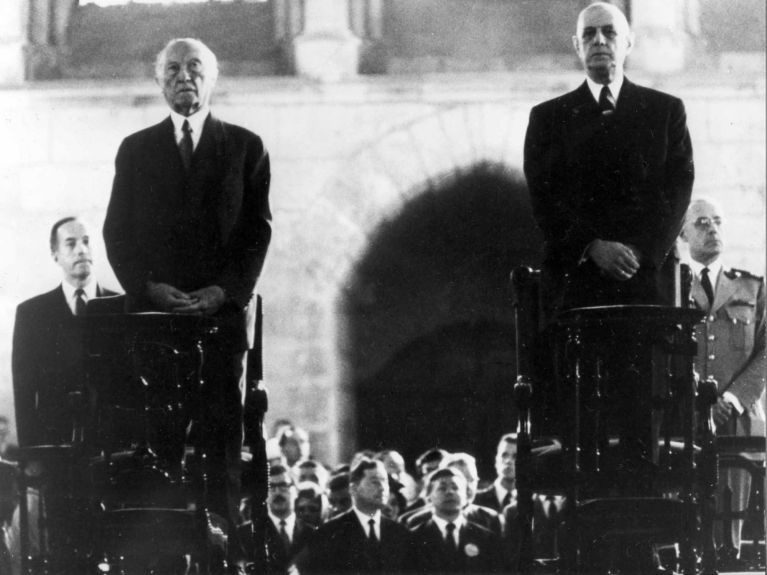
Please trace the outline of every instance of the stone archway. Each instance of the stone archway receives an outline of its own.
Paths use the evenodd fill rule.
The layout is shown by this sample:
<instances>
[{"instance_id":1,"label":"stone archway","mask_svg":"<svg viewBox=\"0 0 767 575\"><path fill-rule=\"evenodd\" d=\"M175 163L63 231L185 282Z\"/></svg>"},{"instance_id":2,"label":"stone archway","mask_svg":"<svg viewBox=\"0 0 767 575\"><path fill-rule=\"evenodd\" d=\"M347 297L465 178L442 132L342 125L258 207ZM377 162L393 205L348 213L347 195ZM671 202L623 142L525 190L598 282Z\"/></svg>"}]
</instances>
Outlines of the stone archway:
<instances>
[{"instance_id":1,"label":"stone archway","mask_svg":"<svg viewBox=\"0 0 767 575\"><path fill-rule=\"evenodd\" d=\"M305 260L313 262L304 291L311 291L318 318L312 365L321 365L322 374L314 378L315 395L322 398L329 427L325 433L315 427L311 433L327 446L330 460L342 460L369 439L359 434L360 388L389 389L392 375L415 357L414 349L437 351L458 339L474 374L465 381L480 378L488 384L472 396L477 405L491 405L497 391L514 380L512 312L508 298L508 272L518 263L537 264L540 240L532 220L521 170L521 119L518 103L492 102L447 106L395 126L356 151L340 164L308 208L313 232L298 240ZM479 230L476 239L467 242L460 264L452 270L457 278L467 274L481 279L462 296L470 300L485 289L492 293L483 312L475 315L469 310L453 322L438 322L423 331L409 329L426 321L400 312L387 327L404 338L383 343L383 351L377 349L376 337L359 329L360 316L353 308L365 299L366 288L359 272L382 254L381 246L402 235L400 230L415 227L423 214L438 213L454 222L461 222L461 214ZM415 270L421 265L415 260L398 271L390 286L395 291L409 284L406 277L407 269ZM513 423L513 413L506 408L490 416L507 430ZM496 258L488 276L473 272L484 257ZM494 443L501 428L489 427L484 443ZM359 368L371 355L376 357L367 371ZM416 288L426 295L433 285L426 282ZM422 240L429 237L428 225L417 232ZM487 248L495 243L499 249L490 256ZM355 356L364 338L366 350ZM438 217L428 224L440 228ZM466 240L470 225L460 232ZM334 309L324 307L332 299ZM479 409L480 419L489 414ZM488 242L478 245L483 236Z\"/></svg>"}]
</instances>

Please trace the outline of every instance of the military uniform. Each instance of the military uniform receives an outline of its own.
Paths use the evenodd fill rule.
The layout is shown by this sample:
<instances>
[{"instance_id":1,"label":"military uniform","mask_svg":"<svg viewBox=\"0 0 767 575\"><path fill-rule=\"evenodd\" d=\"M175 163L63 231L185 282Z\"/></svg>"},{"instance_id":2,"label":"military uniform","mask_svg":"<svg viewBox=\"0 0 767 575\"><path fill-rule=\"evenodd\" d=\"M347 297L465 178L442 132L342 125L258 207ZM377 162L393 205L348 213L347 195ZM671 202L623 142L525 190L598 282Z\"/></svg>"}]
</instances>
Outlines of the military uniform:
<instances>
[{"instance_id":1,"label":"military uniform","mask_svg":"<svg viewBox=\"0 0 767 575\"><path fill-rule=\"evenodd\" d=\"M765 430L765 415L763 397L765 386L765 305L764 282L762 278L741 270L733 269L719 272L715 285L713 305L708 309L708 300L696 274L693 282L692 296L699 309L708 310L707 316L696 327L696 334L699 344L698 355L694 364L702 379L712 376L717 380L719 395L727 391L737 398L744 410L736 419L734 428L717 430L722 434L751 435L763 435Z\"/></svg>"},{"instance_id":2,"label":"military uniform","mask_svg":"<svg viewBox=\"0 0 767 575\"><path fill-rule=\"evenodd\" d=\"M732 394L744 409L739 415L734 409L730 421L717 428L717 434L748 436L765 434L765 293L764 279L742 270L734 269L727 270L721 269L714 285L714 301L709 310L708 299L699 280L699 274L695 273L691 294L697 307L708 312L706 316L696 327L696 336L698 340L698 355L695 362L696 369L702 378L713 376L717 382L719 395ZM730 467L720 475L720 490L727 484L733 489L733 510L741 510L747 507L751 483L748 473ZM734 521L732 533L735 550L739 549L742 521Z\"/></svg>"}]
</instances>

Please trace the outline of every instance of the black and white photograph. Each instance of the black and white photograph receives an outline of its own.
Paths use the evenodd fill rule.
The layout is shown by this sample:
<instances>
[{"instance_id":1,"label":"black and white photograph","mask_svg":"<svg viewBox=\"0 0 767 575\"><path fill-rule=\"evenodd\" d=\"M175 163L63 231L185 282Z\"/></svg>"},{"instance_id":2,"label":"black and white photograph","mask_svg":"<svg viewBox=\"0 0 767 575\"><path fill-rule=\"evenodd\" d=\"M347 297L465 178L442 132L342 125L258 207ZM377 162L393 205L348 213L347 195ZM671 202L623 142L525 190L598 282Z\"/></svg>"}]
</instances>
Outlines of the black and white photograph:
<instances>
[{"instance_id":1,"label":"black and white photograph","mask_svg":"<svg viewBox=\"0 0 767 575\"><path fill-rule=\"evenodd\" d=\"M758 0L4 0L0 4L0 228L7 255L0 259L0 575L429 575L435 574L734 575L766 572L765 440L767 209L767 6Z\"/></svg>"}]
</instances>

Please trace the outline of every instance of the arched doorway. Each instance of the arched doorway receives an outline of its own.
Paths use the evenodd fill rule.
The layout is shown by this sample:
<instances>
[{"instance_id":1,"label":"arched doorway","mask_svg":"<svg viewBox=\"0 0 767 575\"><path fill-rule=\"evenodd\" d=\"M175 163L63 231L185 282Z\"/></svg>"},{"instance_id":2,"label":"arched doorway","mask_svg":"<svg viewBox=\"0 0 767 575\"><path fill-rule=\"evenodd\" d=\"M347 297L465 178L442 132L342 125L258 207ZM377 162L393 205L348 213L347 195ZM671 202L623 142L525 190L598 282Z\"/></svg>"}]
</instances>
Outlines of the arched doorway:
<instances>
[{"instance_id":1,"label":"arched doorway","mask_svg":"<svg viewBox=\"0 0 767 575\"><path fill-rule=\"evenodd\" d=\"M495 165L480 165L458 174L404 204L397 217L380 225L356 266L345 295L346 334L343 348L355 392L357 445L368 448L394 447L410 461L424 450L437 444L449 450L465 450L477 456L485 476L492 473L492 457L498 436L515 428L516 418L511 396L515 373L513 312L508 278L511 268L520 264L539 265L542 240L532 217L526 186L520 174Z\"/></svg>"}]
</instances>

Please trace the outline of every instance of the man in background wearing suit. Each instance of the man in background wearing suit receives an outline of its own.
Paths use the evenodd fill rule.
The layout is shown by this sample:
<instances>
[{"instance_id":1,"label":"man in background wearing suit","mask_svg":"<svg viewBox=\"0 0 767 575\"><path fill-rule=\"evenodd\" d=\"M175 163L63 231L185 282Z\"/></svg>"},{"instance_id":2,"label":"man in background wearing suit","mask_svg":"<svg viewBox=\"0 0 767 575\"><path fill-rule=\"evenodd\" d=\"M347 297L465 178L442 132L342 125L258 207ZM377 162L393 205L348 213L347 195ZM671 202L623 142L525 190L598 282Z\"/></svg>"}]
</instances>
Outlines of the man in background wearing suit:
<instances>
[{"instance_id":1,"label":"man in background wearing suit","mask_svg":"<svg viewBox=\"0 0 767 575\"><path fill-rule=\"evenodd\" d=\"M492 484L486 488L478 491L474 499L474 503L500 512L507 506L516 502L516 470L517 436L513 432L502 436L497 446L495 461L496 478Z\"/></svg>"},{"instance_id":2,"label":"man in background wearing suit","mask_svg":"<svg viewBox=\"0 0 767 575\"><path fill-rule=\"evenodd\" d=\"M88 231L84 223L75 217L66 217L56 222L52 227L49 240L52 258L61 268L64 275L62 283L53 290L25 301L18 306L13 334L12 369L19 446L71 444L73 440L73 417L68 407L77 408L70 400L70 392L82 391L83 377L82 352L77 316L84 314L87 302L93 298L116 294L99 286L92 276L93 261Z\"/></svg>"},{"instance_id":3,"label":"man in background wearing suit","mask_svg":"<svg viewBox=\"0 0 767 575\"><path fill-rule=\"evenodd\" d=\"M402 525L383 516L381 511L387 503L389 495L389 481L383 462L364 458L350 472L350 491L354 507L321 525L310 542L305 564L299 563L299 572L308 574L323 573L336 575L345 573L393 575L410 572L410 532Z\"/></svg>"},{"instance_id":4,"label":"man in background wearing suit","mask_svg":"<svg viewBox=\"0 0 767 575\"><path fill-rule=\"evenodd\" d=\"M428 478L427 492L430 505L430 517L413 530L414 548L414 563L418 573L479 573L483 574L498 573L502 571L501 537L489 530L468 520L463 511L468 499L468 485L465 477L459 470L446 466L434 472Z\"/></svg>"},{"instance_id":5,"label":"man in background wearing suit","mask_svg":"<svg viewBox=\"0 0 767 575\"><path fill-rule=\"evenodd\" d=\"M524 168L535 218L544 235L545 247L541 289L547 317L552 318L565 308L596 305L672 303L663 266L679 232L690 197L694 175L691 144L682 100L635 84L624 76L624 62L633 45L633 35L624 14L613 5L597 1L580 12L573 43L588 76L578 89L532 108L524 148Z\"/></svg>"},{"instance_id":6,"label":"man in background wearing suit","mask_svg":"<svg viewBox=\"0 0 767 575\"><path fill-rule=\"evenodd\" d=\"M83 415L85 404L82 335L77 316L83 315L88 301L98 297L116 294L99 286L92 274L93 260L89 235L86 225L76 217L64 217L52 226L49 241L52 258L63 271L63 282L53 290L22 302L17 309L13 335L12 370L18 442L21 447L40 445L70 445L75 441L76 421ZM41 552L61 558L74 550L79 534L74 527L80 524L76 519L67 475L57 463L36 461L33 466L39 474L39 488L45 498L45 549L39 549L38 521L39 499L34 494L28 498L31 552Z\"/></svg>"},{"instance_id":7,"label":"man in background wearing suit","mask_svg":"<svg viewBox=\"0 0 767 575\"><path fill-rule=\"evenodd\" d=\"M287 469L280 464L269 467L269 490L267 498L268 519L265 530L266 558L266 572L271 575L284 575L294 570L297 556L305 549L315 529L297 517L295 511L296 488ZM263 544L254 539L253 522L247 522L238 528L247 559L256 559L256 545Z\"/></svg>"},{"instance_id":8,"label":"man in background wearing suit","mask_svg":"<svg viewBox=\"0 0 767 575\"><path fill-rule=\"evenodd\" d=\"M128 311L155 311L216 317L219 332L205 350L203 404L207 408L200 426L208 462L209 508L228 521L230 569L241 571L241 556L236 535L240 497L240 462L245 351L251 347L256 305L252 294L263 265L271 235L269 202L270 160L260 137L244 128L221 121L210 113L210 99L219 73L215 54L198 39L172 39L156 58L156 79L170 108L170 116L158 124L128 136L118 149L113 187L104 226L104 235L109 261L126 292Z\"/></svg>"},{"instance_id":9,"label":"man in background wearing suit","mask_svg":"<svg viewBox=\"0 0 767 575\"><path fill-rule=\"evenodd\" d=\"M719 397L713 409L717 435L763 436L765 432L764 394L765 390L765 299L763 278L742 270L725 268L721 257L724 249L724 216L720 207L710 199L696 199L689 207L680 238L689 244L693 281L691 295L697 308L706 312L705 320L696 326L698 350L695 366L701 378L714 377L717 382ZM728 469L720 478L720 488L729 484L733 491L733 510L744 510L748 503L751 484L750 474L738 469ZM740 550L742 519L733 522L732 536L736 551Z\"/></svg>"}]
</instances>

